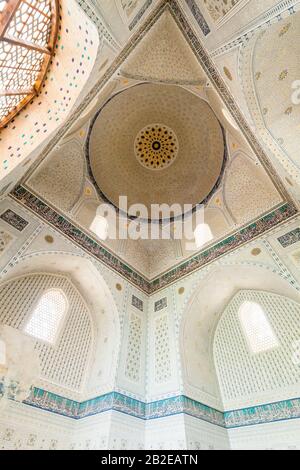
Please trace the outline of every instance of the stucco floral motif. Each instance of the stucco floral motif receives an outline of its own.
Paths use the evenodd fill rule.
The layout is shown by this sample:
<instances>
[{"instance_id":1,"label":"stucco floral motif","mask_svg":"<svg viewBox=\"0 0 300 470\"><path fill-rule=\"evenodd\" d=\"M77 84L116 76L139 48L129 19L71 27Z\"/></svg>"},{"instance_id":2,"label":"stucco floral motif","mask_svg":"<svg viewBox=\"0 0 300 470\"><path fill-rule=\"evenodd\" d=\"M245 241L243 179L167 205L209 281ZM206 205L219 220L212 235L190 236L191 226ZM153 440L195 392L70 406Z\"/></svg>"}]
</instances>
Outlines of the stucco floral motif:
<instances>
[{"instance_id":1,"label":"stucco floral motif","mask_svg":"<svg viewBox=\"0 0 300 470\"><path fill-rule=\"evenodd\" d=\"M279 80L281 81L285 79L288 75L288 70L286 69L282 71L279 76Z\"/></svg>"},{"instance_id":2,"label":"stucco floral motif","mask_svg":"<svg viewBox=\"0 0 300 470\"><path fill-rule=\"evenodd\" d=\"M283 27L279 33L279 37L281 37L285 35L289 30L291 26L291 23L286 24L284 27Z\"/></svg>"},{"instance_id":3,"label":"stucco floral motif","mask_svg":"<svg viewBox=\"0 0 300 470\"><path fill-rule=\"evenodd\" d=\"M0 254L2 254L11 243L13 239L13 237L8 233L2 230L0 230Z\"/></svg>"}]
</instances>

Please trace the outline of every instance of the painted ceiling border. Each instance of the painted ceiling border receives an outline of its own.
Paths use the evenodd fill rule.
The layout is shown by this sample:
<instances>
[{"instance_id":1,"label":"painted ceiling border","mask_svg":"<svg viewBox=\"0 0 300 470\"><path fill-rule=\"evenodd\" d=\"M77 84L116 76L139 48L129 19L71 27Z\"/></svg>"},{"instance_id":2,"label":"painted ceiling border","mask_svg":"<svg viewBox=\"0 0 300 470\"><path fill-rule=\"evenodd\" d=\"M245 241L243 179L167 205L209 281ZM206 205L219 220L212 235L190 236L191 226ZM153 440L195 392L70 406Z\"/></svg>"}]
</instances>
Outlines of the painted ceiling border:
<instances>
[{"instance_id":1,"label":"painted ceiling border","mask_svg":"<svg viewBox=\"0 0 300 470\"><path fill-rule=\"evenodd\" d=\"M151 295L211 263L223 256L264 234L268 231L298 214L294 206L286 203L274 209L256 221L252 222L235 233L218 242L214 245L169 270L165 273L152 280L147 279L128 264L111 252L69 220L66 216L51 207L23 186L18 186L10 195L14 200L39 217L42 221L47 223L90 255L116 272L146 294Z\"/></svg>"}]
</instances>

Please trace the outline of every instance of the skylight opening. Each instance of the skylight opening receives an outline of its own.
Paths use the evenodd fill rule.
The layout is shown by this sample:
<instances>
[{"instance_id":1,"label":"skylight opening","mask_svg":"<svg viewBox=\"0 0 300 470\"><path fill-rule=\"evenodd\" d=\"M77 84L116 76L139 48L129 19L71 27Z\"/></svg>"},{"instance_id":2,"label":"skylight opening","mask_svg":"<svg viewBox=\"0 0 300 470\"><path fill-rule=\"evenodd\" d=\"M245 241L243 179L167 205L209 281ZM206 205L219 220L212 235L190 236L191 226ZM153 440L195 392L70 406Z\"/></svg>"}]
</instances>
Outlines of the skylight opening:
<instances>
[{"instance_id":1,"label":"skylight opening","mask_svg":"<svg viewBox=\"0 0 300 470\"><path fill-rule=\"evenodd\" d=\"M195 242L197 249L199 249L209 242L214 238L211 230L209 226L209 225L200 223L202 224L198 224L194 232Z\"/></svg>"},{"instance_id":2,"label":"skylight opening","mask_svg":"<svg viewBox=\"0 0 300 470\"><path fill-rule=\"evenodd\" d=\"M97 237L101 240L106 240L108 237L109 230L109 226L108 222L106 218L97 214L94 219L90 227L90 230L97 235Z\"/></svg>"},{"instance_id":3,"label":"skylight opening","mask_svg":"<svg viewBox=\"0 0 300 470\"><path fill-rule=\"evenodd\" d=\"M44 293L39 300L27 324L24 329L25 333L39 340L54 344L57 338L57 336L64 318L67 312L68 304L66 297L59 289L53 289Z\"/></svg>"},{"instance_id":4,"label":"skylight opening","mask_svg":"<svg viewBox=\"0 0 300 470\"><path fill-rule=\"evenodd\" d=\"M246 301L241 306L239 310L239 317L246 340L252 354L256 354L272 350L280 345L278 340L269 322L265 312L261 306L258 303Z\"/></svg>"}]
</instances>

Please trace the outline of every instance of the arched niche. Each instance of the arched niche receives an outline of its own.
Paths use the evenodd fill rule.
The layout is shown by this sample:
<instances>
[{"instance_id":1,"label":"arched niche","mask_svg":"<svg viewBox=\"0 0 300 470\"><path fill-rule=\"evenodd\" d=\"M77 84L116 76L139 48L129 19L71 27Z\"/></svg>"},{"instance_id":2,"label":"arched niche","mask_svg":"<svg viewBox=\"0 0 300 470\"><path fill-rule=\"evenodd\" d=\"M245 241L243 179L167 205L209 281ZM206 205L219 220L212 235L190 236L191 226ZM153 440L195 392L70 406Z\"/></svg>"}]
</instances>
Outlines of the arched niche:
<instances>
[{"instance_id":1,"label":"arched niche","mask_svg":"<svg viewBox=\"0 0 300 470\"><path fill-rule=\"evenodd\" d=\"M94 329L92 319L88 308L84 300L68 276L48 273L44 271L39 273L27 274L12 279L0 285L0 323L12 327L29 336L38 352L41 368L40 380L50 384L81 393L85 385L91 360L91 356L94 345ZM61 321L55 320L54 304L48 305L46 297L54 293L62 295L65 300L65 306ZM41 309L42 304L45 313L42 318L34 320L37 309ZM48 331L46 318L52 318L51 328L55 333Z\"/></svg>"},{"instance_id":2,"label":"arched niche","mask_svg":"<svg viewBox=\"0 0 300 470\"><path fill-rule=\"evenodd\" d=\"M105 280L95 264L90 260L82 256L61 252L42 252L25 256L18 261L1 280L1 284L13 281L19 277L44 274L64 277L68 279L79 293L90 313L93 333L93 345L89 361L87 365L86 375L84 386L79 392L83 395L95 396L112 391L114 387L120 343L120 326L118 310L109 288Z\"/></svg>"},{"instance_id":3,"label":"arched niche","mask_svg":"<svg viewBox=\"0 0 300 470\"><path fill-rule=\"evenodd\" d=\"M225 410L244 408L263 403L268 403L293 398L299 394L300 372L297 351L300 334L300 304L289 299L288 297L260 290L239 290L224 309L215 333L213 347L213 356ZM248 311L242 316L245 305ZM252 311L248 308L251 304ZM255 350L250 344L255 345ZM259 331L261 327L264 331Z\"/></svg>"},{"instance_id":4,"label":"arched niche","mask_svg":"<svg viewBox=\"0 0 300 470\"><path fill-rule=\"evenodd\" d=\"M193 292L184 309L180 327L179 343L182 369L183 389L185 394L198 401L218 409L223 409L223 401L219 386L213 355L213 345L214 335L219 321L225 309L235 294L242 290L262 290L286 297L296 302L300 301L299 292L285 279L274 270L265 266L260 266L248 264L250 265L235 264L213 267L195 286Z\"/></svg>"}]
</instances>

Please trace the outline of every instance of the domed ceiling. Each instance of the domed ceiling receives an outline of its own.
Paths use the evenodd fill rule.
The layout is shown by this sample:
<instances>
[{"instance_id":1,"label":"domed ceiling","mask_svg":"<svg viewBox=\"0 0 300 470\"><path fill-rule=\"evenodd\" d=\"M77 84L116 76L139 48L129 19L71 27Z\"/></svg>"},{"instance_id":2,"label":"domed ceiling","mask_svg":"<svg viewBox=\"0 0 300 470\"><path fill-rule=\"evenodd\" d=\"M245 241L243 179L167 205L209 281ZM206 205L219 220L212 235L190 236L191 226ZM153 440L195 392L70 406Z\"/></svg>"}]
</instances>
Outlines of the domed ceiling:
<instances>
[{"instance_id":1,"label":"domed ceiling","mask_svg":"<svg viewBox=\"0 0 300 470\"><path fill-rule=\"evenodd\" d=\"M263 149L239 110L240 98L234 99L229 93L208 53L183 15L179 14L182 1L162 2L159 9L143 27L143 33L132 40L132 48L118 56L103 78L98 68L99 82L89 93L89 99L93 97L87 109L79 108L72 116L72 127L64 127L66 133L56 148L45 156L44 161L29 171L23 183L11 195L16 201L56 228L93 256L132 282L147 293L160 289L270 230L295 214L295 208ZM118 233L103 240L92 227L104 196L117 207L120 195L128 196L129 204L143 203L148 207L153 203L181 204L206 202L204 218L214 238L199 249L196 245L189 248L187 236L180 237L175 224L170 224L171 239L163 240L143 239L145 231L150 232L152 227L136 224L128 224L141 238L124 240ZM123 225L117 217L116 228ZM292 26L283 37L293 32ZM91 124L89 119L97 112ZM62 176L62 166L67 179ZM112 222L108 213L108 225ZM226 134L226 153L224 146Z\"/></svg>"},{"instance_id":2,"label":"domed ceiling","mask_svg":"<svg viewBox=\"0 0 300 470\"><path fill-rule=\"evenodd\" d=\"M120 196L128 195L128 206L135 204L144 204L150 212L151 204L180 204L182 208L186 204L196 205L203 202L212 194L221 177L225 154L223 131L210 106L203 100L181 87L173 85L143 84L128 89L113 97L98 114L93 123L88 143L90 167L93 178L102 196L118 207Z\"/></svg>"}]
</instances>

